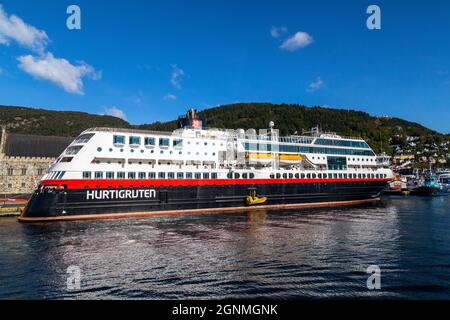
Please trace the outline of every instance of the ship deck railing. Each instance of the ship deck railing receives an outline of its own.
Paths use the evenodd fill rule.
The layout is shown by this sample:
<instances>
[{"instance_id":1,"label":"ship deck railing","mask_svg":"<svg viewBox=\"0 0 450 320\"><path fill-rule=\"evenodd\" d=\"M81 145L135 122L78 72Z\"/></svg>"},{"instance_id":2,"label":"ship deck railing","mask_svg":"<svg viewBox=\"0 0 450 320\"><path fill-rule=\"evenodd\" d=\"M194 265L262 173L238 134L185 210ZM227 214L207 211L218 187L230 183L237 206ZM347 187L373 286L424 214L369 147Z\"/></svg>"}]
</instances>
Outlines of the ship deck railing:
<instances>
[{"instance_id":1,"label":"ship deck railing","mask_svg":"<svg viewBox=\"0 0 450 320\"><path fill-rule=\"evenodd\" d=\"M237 129L229 129L208 127L204 127L200 129L190 126L185 126L187 127L176 129L172 132L168 131L161 131L140 129L128 128L95 127L87 129L83 132L90 132L95 131L104 132L137 133L157 135L171 135L176 132L183 129L189 129L209 131L217 131L222 133L226 133L231 136L236 137L240 139L257 140L266 141L272 141L274 137L268 134L253 135L249 134L240 134ZM311 144L313 140L319 136L298 135L294 135L280 136L276 135L275 141L296 143ZM364 140L362 137L358 137L338 136L342 139ZM301 142L298 140L304 140Z\"/></svg>"},{"instance_id":2,"label":"ship deck railing","mask_svg":"<svg viewBox=\"0 0 450 320\"><path fill-rule=\"evenodd\" d=\"M124 128L120 128L100 127L95 127L87 129L83 132L89 132L96 131L103 132L124 133L139 133L157 135L171 135L172 133L173 132L163 131L148 130L142 129Z\"/></svg>"}]
</instances>

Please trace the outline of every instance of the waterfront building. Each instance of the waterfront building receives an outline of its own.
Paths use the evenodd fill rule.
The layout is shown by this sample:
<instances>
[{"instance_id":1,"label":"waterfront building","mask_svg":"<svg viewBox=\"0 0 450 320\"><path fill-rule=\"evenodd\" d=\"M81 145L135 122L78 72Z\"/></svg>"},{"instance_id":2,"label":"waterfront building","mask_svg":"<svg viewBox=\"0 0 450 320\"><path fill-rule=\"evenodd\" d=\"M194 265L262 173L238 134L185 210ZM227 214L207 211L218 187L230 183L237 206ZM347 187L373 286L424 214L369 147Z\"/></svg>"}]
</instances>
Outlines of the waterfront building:
<instances>
[{"instance_id":1,"label":"waterfront building","mask_svg":"<svg viewBox=\"0 0 450 320\"><path fill-rule=\"evenodd\" d=\"M74 138L18 134L14 133L9 133L2 127L0 145L0 197L22 194L30 194L36 187L41 178L47 173L49 166L56 158L71 142Z\"/></svg>"}]
</instances>

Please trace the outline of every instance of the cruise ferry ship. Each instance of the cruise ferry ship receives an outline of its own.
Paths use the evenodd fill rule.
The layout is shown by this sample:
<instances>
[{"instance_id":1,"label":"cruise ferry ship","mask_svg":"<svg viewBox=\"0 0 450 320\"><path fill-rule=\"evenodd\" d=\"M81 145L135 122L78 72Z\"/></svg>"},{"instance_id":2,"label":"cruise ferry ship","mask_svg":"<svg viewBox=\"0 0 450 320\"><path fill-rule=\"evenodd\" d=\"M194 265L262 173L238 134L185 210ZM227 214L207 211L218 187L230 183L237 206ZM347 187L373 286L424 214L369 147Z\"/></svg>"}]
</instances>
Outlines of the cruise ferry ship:
<instances>
[{"instance_id":1,"label":"cruise ferry ship","mask_svg":"<svg viewBox=\"0 0 450 320\"><path fill-rule=\"evenodd\" d=\"M346 205L377 201L381 192L394 175L382 157L378 157L364 140L320 132L316 129L301 135L280 136L272 121L265 130L231 130L203 128L202 122L191 108L185 116L179 118L179 128L171 132L167 132L106 128L91 128L80 134L51 165L47 174L43 177L19 219L24 222L126 217L168 214L247 210L251 208L280 208Z\"/></svg>"}]
</instances>

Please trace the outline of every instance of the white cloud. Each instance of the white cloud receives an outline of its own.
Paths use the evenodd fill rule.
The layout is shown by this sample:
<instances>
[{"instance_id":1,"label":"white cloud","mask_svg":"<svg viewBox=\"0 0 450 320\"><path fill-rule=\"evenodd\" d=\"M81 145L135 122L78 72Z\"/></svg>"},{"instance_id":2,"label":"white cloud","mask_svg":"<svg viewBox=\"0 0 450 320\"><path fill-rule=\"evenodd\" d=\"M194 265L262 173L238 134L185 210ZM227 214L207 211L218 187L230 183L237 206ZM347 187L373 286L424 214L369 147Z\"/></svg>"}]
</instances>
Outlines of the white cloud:
<instances>
[{"instance_id":1,"label":"white cloud","mask_svg":"<svg viewBox=\"0 0 450 320\"><path fill-rule=\"evenodd\" d=\"M105 108L105 114L108 115L123 119L123 120L127 121L127 118L125 112L120 109L114 106L113 107L107 108Z\"/></svg>"},{"instance_id":2,"label":"white cloud","mask_svg":"<svg viewBox=\"0 0 450 320\"><path fill-rule=\"evenodd\" d=\"M184 70L180 68L178 68L176 64L173 64L172 67L172 72L171 76L170 81L173 86L178 89L181 89L181 79L185 74Z\"/></svg>"},{"instance_id":3,"label":"white cloud","mask_svg":"<svg viewBox=\"0 0 450 320\"><path fill-rule=\"evenodd\" d=\"M30 55L21 56L17 58L20 62L18 66L23 70L36 78L42 79L52 82L70 93L84 95L82 78L86 76L94 80L98 80L101 78L101 74L95 71L93 67L83 62L79 62L77 65L73 65L65 59L61 58L55 58L52 53L49 52L44 55L37 57Z\"/></svg>"},{"instance_id":4,"label":"white cloud","mask_svg":"<svg viewBox=\"0 0 450 320\"><path fill-rule=\"evenodd\" d=\"M177 99L178 98L174 95L172 94L168 94L164 96L163 99L166 100L172 100L172 101Z\"/></svg>"},{"instance_id":5,"label":"white cloud","mask_svg":"<svg viewBox=\"0 0 450 320\"><path fill-rule=\"evenodd\" d=\"M323 87L324 83L324 82L319 76L315 81L311 82L306 90L308 92L313 92Z\"/></svg>"},{"instance_id":6,"label":"white cloud","mask_svg":"<svg viewBox=\"0 0 450 320\"><path fill-rule=\"evenodd\" d=\"M49 41L49 39L45 31L37 29L33 26L27 24L20 18L15 15L8 15L4 10L0 3L0 44L9 45L10 41L12 40L16 42L20 45L27 48L40 53L44 52L46 46Z\"/></svg>"},{"instance_id":7,"label":"white cloud","mask_svg":"<svg viewBox=\"0 0 450 320\"><path fill-rule=\"evenodd\" d=\"M291 37L283 41L283 42L280 46L280 48L288 51L295 51L301 48L303 48L311 44L314 40L308 33L304 32L297 32Z\"/></svg>"},{"instance_id":8,"label":"white cloud","mask_svg":"<svg viewBox=\"0 0 450 320\"><path fill-rule=\"evenodd\" d=\"M95 71L93 67L83 62L79 62L75 66L65 59L61 58L55 58L51 52L47 52L46 47L50 40L45 31L39 29L26 23L19 17L15 15L8 15L0 3L0 44L7 45L13 42L37 53L37 56L29 55L24 55L17 58L19 62L18 67L36 78L43 79L52 82L70 93L83 95L83 85L82 78L86 76L94 80L99 80L101 77L101 73Z\"/></svg>"},{"instance_id":9,"label":"white cloud","mask_svg":"<svg viewBox=\"0 0 450 320\"><path fill-rule=\"evenodd\" d=\"M270 33L273 38L278 38L283 34L287 32L289 30L285 27L280 27L272 26L270 32Z\"/></svg>"}]
</instances>

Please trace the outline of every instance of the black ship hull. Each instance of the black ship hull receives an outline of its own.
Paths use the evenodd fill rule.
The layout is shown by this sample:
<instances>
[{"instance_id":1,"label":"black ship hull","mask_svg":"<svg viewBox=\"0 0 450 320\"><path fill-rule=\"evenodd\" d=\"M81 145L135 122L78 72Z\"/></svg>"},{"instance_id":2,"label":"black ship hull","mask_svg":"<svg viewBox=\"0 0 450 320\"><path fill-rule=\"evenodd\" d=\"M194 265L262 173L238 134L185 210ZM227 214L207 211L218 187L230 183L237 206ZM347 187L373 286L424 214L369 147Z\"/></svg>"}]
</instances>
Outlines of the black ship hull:
<instances>
[{"instance_id":1,"label":"black ship hull","mask_svg":"<svg viewBox=\"0 0 450 320\"><path fill-rule=\"evenodd\" d=\"M233 210L252 207L246 203L246 198L251 190L256 190L257 196L266 197L266 201L254 207L273 208L311 206L356 204L376 200L386 186L386 179L375 180L331 181L276 183L270 183L220 184L176 185L141 186L133 188L108 186L104 187L98 186L91 188L41 188L32 195L19 220L23 222L28 222L52 220L68 220L96 218L108 218L176 213L196 213Z\"/></svg>"}]
</instances>

